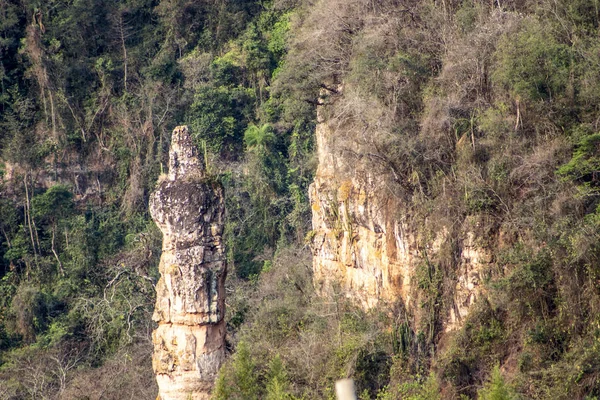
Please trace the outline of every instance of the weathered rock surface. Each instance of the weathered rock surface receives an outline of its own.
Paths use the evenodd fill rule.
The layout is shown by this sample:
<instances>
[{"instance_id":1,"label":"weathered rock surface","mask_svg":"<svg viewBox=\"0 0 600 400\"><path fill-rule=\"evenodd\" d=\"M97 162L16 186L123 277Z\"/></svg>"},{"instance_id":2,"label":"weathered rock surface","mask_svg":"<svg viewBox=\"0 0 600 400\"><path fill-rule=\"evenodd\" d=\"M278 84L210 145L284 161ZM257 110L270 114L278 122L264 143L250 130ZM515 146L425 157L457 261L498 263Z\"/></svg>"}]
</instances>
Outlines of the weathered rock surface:
<instances>
[{"instance_id":1,"label":"weathered rock surface","mask_svg":"<svg viewBox=\"0 0 600 400\"><path fill-rule=\"evenodd\" d=\"M216 375L224 357L224 339L225 333L224 312L226 264L222 238L224 220L224 199L222 187L205 175L186 126L175 128L172 137L168 177L160 181L150 200L150 210L152 217L163 233L163 244L159 270L161 276L157 286L157 298L153 318L159 325L153 334L154 351L153 364L159 388L158 398L162 400L192 400L209 399Z\"/></svg>"},{"instance_id":2,"label":"weathered rock surface","mask_svg":"<svg viewBox=\"0 0 600 400\"><path fill-rule=\"evenodd\" d=\"M392 302L401 300L409 312L418 310L418 291L414 282L416 267L424 262L424 251L434 257L449 236L445 228L435 234L433 239L424 240L418 228L426 225L426 221L415 221L406 205L386 191L386 182L370 170L370 166L357 163L350 168L343 165L346 155L340 148L340 142L347 146L347 136L344 130L323 117L323 105L318 113L319 122L316 129L318 167L314 181L309 190L312 212L313 237L312 242L314 279L317 290L323 292L335 290L340 291L366 308L370 308L382 301ZM453 295L453 304L446 313L444 326L446 331L459 328L479 293L482 268L490 261L489 251L476 244L476 238L471 229L472 223L466 221L460 238L453 238L458 243L455 266L456 282Z\"/></svg>"}]
</instances>

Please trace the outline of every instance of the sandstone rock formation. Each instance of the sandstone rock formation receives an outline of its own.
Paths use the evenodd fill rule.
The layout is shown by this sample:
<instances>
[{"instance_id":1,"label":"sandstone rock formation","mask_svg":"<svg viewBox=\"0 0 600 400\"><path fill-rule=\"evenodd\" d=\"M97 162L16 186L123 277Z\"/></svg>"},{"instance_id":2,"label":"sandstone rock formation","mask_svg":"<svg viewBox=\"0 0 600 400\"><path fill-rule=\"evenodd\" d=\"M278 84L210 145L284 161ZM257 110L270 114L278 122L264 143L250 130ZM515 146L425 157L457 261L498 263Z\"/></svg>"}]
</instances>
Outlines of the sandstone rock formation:
<instances>
[{"instance_id":1,"label":"sandstone rock formation","mask_svg":"<svg viewBox=\"0 0 600 400\"><path fill-rule=\"evenodd\" d=\"M158 398L162 400L194 400L209 399L215 378L224 356L224 337L225 333L224 312L224 285L226 273L226 263L222 239L224 212L223 190L220 185L206 177L187 128L183 126L173 130L168 176L160 181L150 200L150 210L152 217L164 235L159 271L161 276L157 286L157 298L153 318L159 325L153 334L154 351L153 364L159 388Z\"/></svg>"},{"instance_id":2,"label":"sandstone rock formation","mask_svg":"<svg viewBox=\"0 0 600 400\"><path fill-rule=\"evenodd\" d=\"M316 130L318 165L314 181L309 190L312 212L313 239L312 240L314 281L318 292L337 290L356 301L365 308L371 308L383 300L391 302L401 300L409 313L418 309L417 298L419 294L414 283L416 267L424 262L424 252L434 256L448 237L447 230L441 229L432 239L424 240L419 227L425 225L425 221L416 221L404 204L385 190L386 185L382 177L371 171L369 165L356 164L349 170L343 165L346 155L340 148L340 141L348 145L347 134L337 125L325 118L326 106L321 106L318 112L318 124ZM482 269L490 259L489 251L477 244L471 228L473 223L465 221L463 232L457 241L456 284L453 290L453 304L447 311L444 328L448 331L459 327L480 292L480 276Z\"/></svg>"}]
</instances>

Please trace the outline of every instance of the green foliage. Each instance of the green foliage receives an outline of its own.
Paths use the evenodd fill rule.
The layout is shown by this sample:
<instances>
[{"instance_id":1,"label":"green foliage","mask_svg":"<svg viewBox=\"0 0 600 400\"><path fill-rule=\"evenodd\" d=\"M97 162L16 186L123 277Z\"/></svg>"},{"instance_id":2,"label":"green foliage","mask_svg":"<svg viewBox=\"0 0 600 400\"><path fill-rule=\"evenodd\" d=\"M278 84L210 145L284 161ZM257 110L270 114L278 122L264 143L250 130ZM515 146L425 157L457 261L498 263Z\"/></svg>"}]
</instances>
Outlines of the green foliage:
<instances>
[{"instance_id":1,"label":"green foliage","mask_svg":"<svg viewBox=\"0 0 600 400\"><path fill-rule=\"evenodd\" d=\"M597 175L600 170L600 154L599 150L600 140L600 134L593 134L581 138L574 151L573 156L569 162L559 168L557 172L563 179L573 181L583 186L582 190L584 194L595 194L596 188L599 184Z\"/></svg>"},{"instance_id":2,"label":"green foliage","mask_svg":"<svg viewBox=\"0 0 600 400\"><path fill-rule=\"evenodd\" d=\"M486 386L478 391L478 400L510 400L517 399L511 393L503 378L498 365L495 365L491 373L490 379L487 383Z\"/></svg>"},{"instance_id":3,"label":"green foliage","mask_svg":"<svg viewBox=\"0 0 600 400\"><path fill-rule=\"evenodd\" d=\"M258 393L257 380L255 370L255 366L246 343L242 342L238 344L238 350L235 355L233 363L234 375L234 381L239 391L240 398L249 399L249 400L257 398Z\"/></svg>"},{"instance_id":4,"label":"green foliage","mask_svg":"<svg viewBox=\"0 0 600 400\"><path fill-rule=\"evenodd\" d=\"M227 364L221 368L215 387L215 398L219 400L234 399L246 399L250 400L258 398L259 391L258 380L256 374L256 367L249 350L248 345L244 342L240 342L231 364Z\"/></svg>"},{"instance_id":5,"label":"green foliage","mask_svg":"<svg viewBox=\"0 0 600 400\"><path fill-rule=\"evenodd\" d=\"M280 248L269 270L263 271L256 281L241 286L228 300L232 310L248 308L244 315L244 322L239 329L239 340L253 344L249 348L254 360L261 390L259 397L263 398L270 393L277 398L328 398L333 396L333 387L335 380L349 376L355 379L358 390L368 392L372 397L389 382L391 342L389 335L383 328L389 321L389 316L383 309L367 313L355 308L342 297L324 299L314 295L309 262L305 251L299 252L292 248ZM239 314L232 311L231 318L239 318Z\"/></svg>"},{"instance_id":6,"label":"green foliage","mask_svg":"<svg viewBox=\"0 0 600 400\"><path fill-rule=\"evenodd\" d=\"M289 378L281 358L277 355L269 362L264 381L266 385L262 386L257 373L257 366L253 360L247 344L243 341L238 343L237 349L230 364L227 364L221 368L216 384L215 391L215 399L250 399L263 398L269 400L292 400L296 398L289 391L290 383Z\"/></svg>"},{"instance_id":7,"label":"green foliage","mask_svg":"<svg viewBox=\"0 0 600 400\"><path fill-rule=\"evenodd\" d=\"M5 111L5 106L10 105L10 98L6 90L14 78L11 73L15 70L15 65L17 61L17 52L22 26L23 11L15 4L4 0L0 5L0 99L0 110Z\"/></svg>"},{"instance_id":8,"label":"green foliage","mask_svg":"<svg viewBox=\"0 0 600 400\"><path fill-rule=\"evenodd\" d=\"M440 266L431 263L425 251L425 260L419 266L415 272L415 277L422 294L420 307L423 309L423 315L426 316L426 321L422 326L422 330L426 333L428 342L433 342L438 326L438 316L441 309L443 299L441 298L442 292L443 276Z\"/></svg>"},{"instance_id":9,"label":"green foliage","mask_svg":"<svg viewBox=\"0 0 600 400\"><path fill-rule=\"evenodd\" d=\"M269 51L273 56L273 59L277 61L277 67L280 68L283 66L283 59L287 51L287 36L290 30L290 20L292 17L292 12L288 12L283 14L276 19L274 18L276 15L272 13L261 14L261 21L264 21L264 25L271 26L270 29L265 29L265 34L267 42L267 47Z\"/></svg>"},{"instance_id":10,"label":"green foliage","mask_svg":"<svg viewBox=\"0 0 600 400\"><path fill-rule=\"evenodd\" d=\"M228 88L223 86L219 87L206 86L200 89L196 94L190 108L189 123L193 133L197 139L206 141L211 151L233 155L241 146L245 125L244 121L252 115L252 107L253 92L243 87Z\"/></svg>"},{"instance_id":11,"label":"green foliage","mask_svg":"<svg viewBox=\"0 0 600 400\"><path fill-rule=\"evenodd\" d=\"M267 379L265 400L292 400L293 396L289 392L289 388L290 384L288 376L280 356L276 355L271 361L267 375Z\"/></svg>"},{"instance_id":12,"label":"green foliage","mask_svg":"<svg viewBox=\"0 0 600 400\"><path fill-rule=\"evenodd\" d=\"M440 389L436 375L432 373L424 379L418 379L400 384L392 387L387 387L377 393L377 400L405 399L410 400L442 400Z\"/></svg>"},{"instance_id":13,"label":"green foliage","mask_svg":"<svg viewBox=\"0 0 600 400\"><path fill-rule=\"evenodd\" d=\"M244 133L244 141L248 149L255 152L264 154L268 151L269 147L275 140L275 136L273 131L273 127L269 124L264 124L263 126L259 127L253 124L250 124Z\"/></svg>"},{"instance_id":14,"label":"green foliage","mask_svg":"<svg viewBox=\"0 0 600 400\"><path fill-rule=\"evenodd\" d=\"M15 325L14 329L23 339L27 343L33 342L37 333L44 329L45 322L47 311L43 293L40 292L39 289L22 283L18 288L12 300L11 311L15 318Z\"/></svg>"},{"instance_id":15,"label":"green foliage","mask_svg":"<svg viewBox=\"0 0 600 400\"><path fill-rule=\"evenodd\" d=\"M241 50L245 65L251 74L255 76L257 80L261 71L268 70L270 61L269 52L265 45L263 38L255 24L250 24L240 39L241 41Z\"/></svg>"},{"instance_id":16,"label":"green foliage","mask_svg":"<svg viewBox=\"0 0 600 400\"><path fill-rule=\"evenodd\" d=\"M516 96L524 100L538 101L543 100L547 101L562 95L566 89L568 84L572 57L571 49L558 41L546 27L538 19L530 18L516 34L507 35L499 42L497 54L497 65L492 77L496 82L506 87Z\"/></svg>"},{"instance_id":17,"label":"green foliage","mask_svg":"<svg viewBox=\"0 0 600 400\"><path fill-rule=\"evenodd\" d=\"M465 34L469 34L477 26L477 22L478 14L483 11L483 7L480 6L479 3L463 2L458 10L456 11L455 16L457 24L461 31Z\"/></svg>"},{"instance_id":18,"label":"green foliage","mask_svg":"<svg viewBox=\"0 0 600 400\"><path fill-rule=\"evenodd\" d=\"M33 198L31 204L33 211L33 217L43 219L51 219L55 220L67 217L73 207L73 203L72 201L73 195L69 189L69 188L63 185L55 185L51 187L44 193Z\"/></svg>"},{"instance_id":19,"label":"green foliage","mask_svg":"<svg viewBox=\"0 0 600 400\"><path fill-rule=\"evenodd\" d=\"M513 303L512 311L523 317L527 315L534 318L540 315L547 315L554 307L552 294L554 290L554 276L552 268L552 259L546 251L542 251L537 254L532 254L526 249L517 245L506 257L505 261L512 271L504 278L491 285L502 294L507 296Z\"/></svg>"}]
</instances>

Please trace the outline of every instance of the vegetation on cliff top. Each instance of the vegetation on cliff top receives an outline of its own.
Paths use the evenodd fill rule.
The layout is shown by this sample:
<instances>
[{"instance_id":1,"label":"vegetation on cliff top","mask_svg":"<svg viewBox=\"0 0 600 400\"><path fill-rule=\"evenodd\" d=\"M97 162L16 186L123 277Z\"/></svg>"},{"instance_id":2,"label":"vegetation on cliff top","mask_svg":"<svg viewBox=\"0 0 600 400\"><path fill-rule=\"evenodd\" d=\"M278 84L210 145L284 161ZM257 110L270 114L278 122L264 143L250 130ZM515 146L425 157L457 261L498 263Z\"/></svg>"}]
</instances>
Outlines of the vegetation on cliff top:
<instances>
[{"instance_id":1,"label":"vegetation on cliff top","mask_svg":"<svg viewBox=\"0 0 600 400\"><path fill-rule=\"evenodd\" d=\"M600 50L598 43L600 8L597 0L424 0L303 0L219 1L147 0L0 0L0 382L1 398L152 398L155 392L150 362L151 316L161 237L147 215L147 197L166 164L170 130L177 124L188 123L211 171L223 181L227 195L227 246L230 265L229 340L236 352L223 368L215 393L218 398L329 398L335 378L355 377L363 398L483 398L590 399L600 396L599 178ZM427 265L433 278L423 281L423 313L434 316L426 330L413 326L401 305L388 305L365 314L338 295L323 299L313 296L304 240L311 224L307 193L314 168L313 139L317 104L330 104L325 111L348 135L340 145L348 175L364 164L387 179L386 194L403 200L425 231L446 228L454 238L468 220L495 251L485 282L485 292L459 333L445 337L439 328L452 275L452 249Z\"/></svg>"}]
</instances>

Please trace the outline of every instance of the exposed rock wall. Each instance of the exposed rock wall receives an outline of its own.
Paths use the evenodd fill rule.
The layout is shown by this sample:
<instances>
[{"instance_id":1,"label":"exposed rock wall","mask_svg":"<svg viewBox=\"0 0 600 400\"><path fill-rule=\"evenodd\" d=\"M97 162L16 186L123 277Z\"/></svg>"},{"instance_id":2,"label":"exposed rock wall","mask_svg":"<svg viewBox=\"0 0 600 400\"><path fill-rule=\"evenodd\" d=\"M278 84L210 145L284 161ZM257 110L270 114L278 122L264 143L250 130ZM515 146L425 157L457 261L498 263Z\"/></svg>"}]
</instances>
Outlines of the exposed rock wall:
<instances>
[{"instance_id":1,"label":"exposed rock wall","mask_svg":"<svg viewBox=\"0 0 600 400\"><path fill-rule=\"evenodd\" d=\"M226 264L222 238L224 219L224 199L222 186L206 177L187 128L183 126L173 130L168 177L160 181L150 200L150 210L152 217L164 235L159 271L161 276L157 286L157 298L153 318L159 325L153 334L154 351L153 364L159 388L159 400L192 400L209 399L216 375L224 357L224 338L225 334L224 307Z\"/></svg>"},{"instance_id":2,"label":"exposed rock wall","mask_svg":"<svg viewBox=\"0 0 600 400\"><path fill-rule=\"evenodd\" d=\"M424 240L421 227L426 225L425 221L416 221L410 212L409 207L387 191L384 179L372 171L369 166L357 163L350 168L343 165L345 155L340 142L349 147L346 133L324 117L326 106L321 106L318 112L318 124L316 130L318 166L314 181L309 190L312 212L313 237L312 242L314 279L317 290L322 292L338 290L357 301L366 308L370 308L382 301L403 301L406 309L415 313L418 308L418 292L414 283L416 267L424 261L424 252L434 257L448 237L448 232L444 229L434 235L433 239ZM479 293L482 269L490 259L489 252L478 244L472 229L473 222L466 220L462 234L457 240L456 283L453 291L453 304L448 309L443 322L445 331L459 327Z\"/></svg>"}]
</instances>

